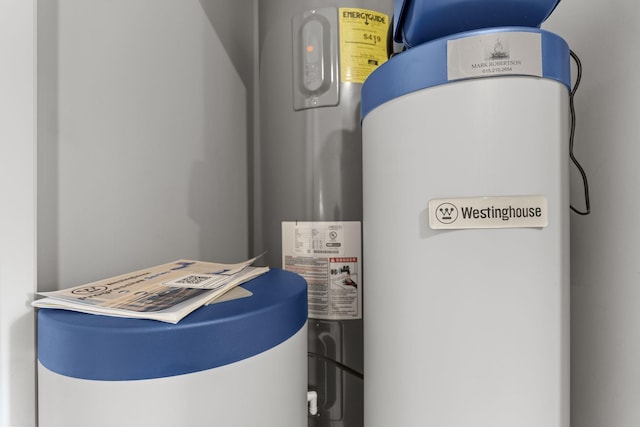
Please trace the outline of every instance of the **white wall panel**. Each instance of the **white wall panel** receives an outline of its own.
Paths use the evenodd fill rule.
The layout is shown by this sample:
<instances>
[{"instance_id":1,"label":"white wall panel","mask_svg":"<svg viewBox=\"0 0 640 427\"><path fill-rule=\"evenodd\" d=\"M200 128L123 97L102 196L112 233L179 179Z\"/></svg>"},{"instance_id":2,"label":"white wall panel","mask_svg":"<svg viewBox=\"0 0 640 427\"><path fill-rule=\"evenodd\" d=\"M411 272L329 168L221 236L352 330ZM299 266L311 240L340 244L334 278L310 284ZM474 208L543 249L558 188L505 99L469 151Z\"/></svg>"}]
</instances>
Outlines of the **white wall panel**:
<instances>
[{"instance_id":1,"label":"white wall panel","mask_svg":"<svg viewBox=\"0 0 640 427\"><path fill-rule=\"evenodd\" d=\"M544 27L564 37L583 62L583 81L575 99L577 110L576 154L589 174L593 214L583 218L572 213L571 243L572 257L572 425L578 427L623 427L640 425L640 294L639 278L640 229L638 225L640 169L637 164L640 154L638 118L640 111L640 86L638 82L640 26L640 4L635 0L563 0ZM574 173L572 181L572 202L579 207L583 206L582 188L578 175Z\"/></svg>"},{"instance_id":2,"label":"white wall panel","mask_svg":"<svg viewBox=\"0 0 640 427\"><path fill-rule=\"evenodd\" d=\"M31 427L35 425L35 385L34 322L33 311L29 305L35 291L35 266L36 262L35 239L35 175L36 171L35 150L36 142L35 123L36 118L35 95L35 1L1 0L0 5L0 157L0 374L0 427Z\"/></svg>"},{"instance_id":3,"label":"white wall panel","mask_svg":"<svg viewBox=\"0 0 640 427\"><path fill-rule=\"evenodd\" d=\"M181 258L228 262L240 261L248 255L248 125L249 121L247 77L251 78L252 2L145 0L129 1L59 0L43 5L39 52L40 114L41 135L39 139L40 175L39 286L40 290L67 287L106 276ZM247 21L249 28L231 27L235 20Z\"/></svg>"}]
</instances>

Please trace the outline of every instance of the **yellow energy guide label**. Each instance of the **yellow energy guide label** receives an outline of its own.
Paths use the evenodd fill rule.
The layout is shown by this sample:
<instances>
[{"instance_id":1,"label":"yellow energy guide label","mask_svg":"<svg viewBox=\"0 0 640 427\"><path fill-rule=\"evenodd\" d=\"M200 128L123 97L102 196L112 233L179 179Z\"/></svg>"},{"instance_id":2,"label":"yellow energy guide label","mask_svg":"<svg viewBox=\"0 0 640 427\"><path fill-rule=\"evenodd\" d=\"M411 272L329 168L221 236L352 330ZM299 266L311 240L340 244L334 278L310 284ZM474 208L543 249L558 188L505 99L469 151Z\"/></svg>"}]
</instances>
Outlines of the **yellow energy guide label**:
<instances>
[{"instance_id":1,"label":"yellow energy guide label","mask_svg":"<svg viewBox=\"0 0 640 427\"><path fill-rule=\"evenodd\" d=\"M388 15L371 10L355 8L339 8L340 53L340 77L342 82L364 83L369 74L387 60L387 37L389 25Z\"/></svg>"}]
</instances>

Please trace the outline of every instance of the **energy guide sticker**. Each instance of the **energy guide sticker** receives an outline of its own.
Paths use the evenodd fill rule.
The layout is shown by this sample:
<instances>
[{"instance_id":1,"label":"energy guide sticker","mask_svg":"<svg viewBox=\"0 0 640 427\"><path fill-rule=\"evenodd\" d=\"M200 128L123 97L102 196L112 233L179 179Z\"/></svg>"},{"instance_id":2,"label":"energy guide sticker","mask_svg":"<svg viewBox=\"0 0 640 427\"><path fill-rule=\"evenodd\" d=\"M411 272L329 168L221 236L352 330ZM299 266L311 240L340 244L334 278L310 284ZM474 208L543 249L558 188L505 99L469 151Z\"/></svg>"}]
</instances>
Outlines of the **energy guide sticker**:
<instances>
[{"instance_id":1,"label":"energy guide sticker","mask_svg":"<svg viewBox=\"0 0 640 427\"><path fill-rule=\"evenodd\" d=\"M429 224L431 229L467 229L490 228L540 228L548 226L548 206L546 196L509 196L433 199L428 202L429 218Z\"/></svg>"},{"instance_id":2,"label":"energy guide sticker","mask_svg":"<svg viewBox=\"0 0 640 427\"><path fill-rule=\"evenodd\" d=\"M355 8L339 8L340 59L340 77L342 82L364 83L369 74L387 60L387 34L389 26L389 19L388 15L371 10Z\"/></svg>"}]
</instances>

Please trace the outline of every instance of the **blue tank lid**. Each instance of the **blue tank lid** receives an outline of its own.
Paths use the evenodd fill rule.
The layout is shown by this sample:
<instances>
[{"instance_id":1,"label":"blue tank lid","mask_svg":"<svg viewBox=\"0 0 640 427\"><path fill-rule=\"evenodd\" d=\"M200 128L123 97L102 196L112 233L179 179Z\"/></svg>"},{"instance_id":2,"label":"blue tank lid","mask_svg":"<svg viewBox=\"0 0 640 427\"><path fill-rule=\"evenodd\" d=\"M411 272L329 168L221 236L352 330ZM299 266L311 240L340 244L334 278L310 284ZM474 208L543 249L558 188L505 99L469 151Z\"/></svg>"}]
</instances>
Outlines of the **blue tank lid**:
<instances>
[{"instance_id":1,"label":"blue tank lid","mask_svg":"<svg viewBox=\"0 0 640 427\"><path fill-rule=\"evenodd\" d=\"M242 285L252 296L201 307L176 324L147 320L112 317L53 309L40 309L38 313L38 360L49 370L68 377L91 380L121 381L160 378L202 371L233 363L269 350L290 338L303 327L307 319L307 283L300 275L273 268L268 273Z\"/></svg>"},{"instance_id":2,"label":"blue tank lid","mask_svg":"<svg viewBox=\"0 0 640 427\"><path fill-rule=\"evenodd\" d=\"M462 32L485 28L509 26L523 26L537 28L544 22L557 6L560 0L394 0L394 40L408 47L412 47L445 36Z\"/></svg>"},{"instance_id":3,"label":"blue tank lid","mask_svg":"<svg viewBox=\"0 0 640 427\"><path fill-rule=\"evenodd\" d=\"M377 107L398 97L427 88L457 81L476 78L497 78L509 75L532 75L515 67L513 72L506 73L469 75L465 77L457 75L452 77L449 68L449 48L455 41L470 40L474 41L486 36L507 40L514 33L538 35L539 47L538 59L541 64L538 77L555 80L563 84L570 90L571 83L570 70L570 52L567 43L558 35L541 29L525 27L500 27L466 32L453 35L428 42L407 50L393 57L372 72L364 83L361 92L361 119L365 118L368 113ZM493 62L498 63L509 60L509 56ZM481 64L473 64L480 66L493 63L488 61ZM511 61L518 61L516 52Z\"/></svg>"}]
</instances>

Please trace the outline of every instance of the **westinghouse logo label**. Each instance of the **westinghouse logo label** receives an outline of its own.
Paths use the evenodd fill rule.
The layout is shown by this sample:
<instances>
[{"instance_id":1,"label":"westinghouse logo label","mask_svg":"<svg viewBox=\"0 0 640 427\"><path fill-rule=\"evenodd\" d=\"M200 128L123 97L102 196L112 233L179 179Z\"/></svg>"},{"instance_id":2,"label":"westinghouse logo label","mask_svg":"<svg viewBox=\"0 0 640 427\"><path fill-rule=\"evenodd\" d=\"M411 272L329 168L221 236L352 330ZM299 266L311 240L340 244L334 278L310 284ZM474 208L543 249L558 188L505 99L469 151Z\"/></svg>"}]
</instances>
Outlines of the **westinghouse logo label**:
<instances>
[{"instance_id":1,"label":"westinghouse logo label","mask_svg":"<svg viewBox=\"0 0 640 427\"><path fill-rule=\"evenodd\" d=\"M484 228L539 228L548 226L548 209L546 196L499 196L496 197L458 198L442 199L433 199L429 201L429 224L431 229L461 229Z\"/></svg>"},{"instance_id":2,"label":"westinghouse logo label","mask_svg":"<svg viewBox=\"0 0 640 427\"><path fill-rule=\"evenodd\" d=\"M440 223L445 224L450 224L454 223L457 219L458 215L458 208L453 204L448 202L444 202L437 206L435 213L436 218Z\"/></svg>"}]
</instances>

